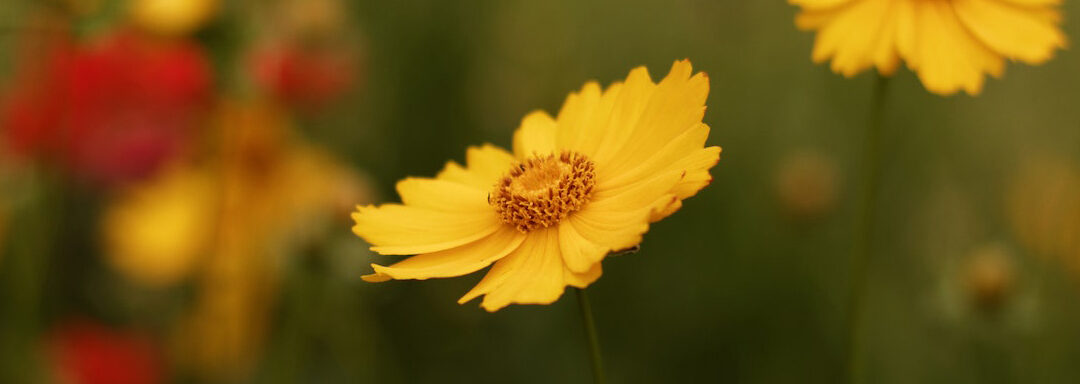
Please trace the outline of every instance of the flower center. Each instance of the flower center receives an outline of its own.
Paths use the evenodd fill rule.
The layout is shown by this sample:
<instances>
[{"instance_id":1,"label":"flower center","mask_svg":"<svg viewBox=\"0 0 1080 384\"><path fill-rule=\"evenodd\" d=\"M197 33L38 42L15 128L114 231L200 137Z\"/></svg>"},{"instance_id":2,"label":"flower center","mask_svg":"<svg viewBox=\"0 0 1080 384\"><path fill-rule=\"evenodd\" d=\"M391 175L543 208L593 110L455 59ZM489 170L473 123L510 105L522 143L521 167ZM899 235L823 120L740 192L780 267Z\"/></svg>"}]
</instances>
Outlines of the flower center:
<instances>
[{"instance_id":1,"label":"flower center","mask_svg":"<svg viewBox=\"0 0 1080 384\"><path fill-rule=\"evenodd\" d=\"M595 175L594 164L583 155L575 152L565 151L559 154L534 156L515 166L496 185L488 200L500 216L503 222L514 226L523 233L555 225L570 214L582 208L591 196L595 183Z\"/></svg>"}]
</instances>

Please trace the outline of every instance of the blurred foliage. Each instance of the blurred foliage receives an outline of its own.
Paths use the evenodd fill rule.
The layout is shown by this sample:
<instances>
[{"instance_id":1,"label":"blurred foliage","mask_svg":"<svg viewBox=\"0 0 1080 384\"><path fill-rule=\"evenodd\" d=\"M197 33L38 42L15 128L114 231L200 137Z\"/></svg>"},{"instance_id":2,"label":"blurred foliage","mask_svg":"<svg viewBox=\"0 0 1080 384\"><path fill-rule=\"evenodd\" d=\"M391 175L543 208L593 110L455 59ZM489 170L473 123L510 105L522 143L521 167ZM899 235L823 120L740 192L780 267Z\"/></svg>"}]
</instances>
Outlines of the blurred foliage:
<instances>
[{"instance_id":1,"label":"blurred foliage","mask_svg":"<svg viewBox=\"0 0 1080 384\"><path fill-rule=\"evenodd\" d=\"M607 260L604 275L590 290L611 382L835 383L842 377L849 248L858 159L874 76L845 79L808 60L813 36L793 28L794 8L779 1L524 1L358 0L344 3L349 36L343 44L362 52L361 80L324 109L294 113L299 139L314 142L371 175L382 201L395 201L394 182L407 175L431 176L449 159L463 160L465 146L489 142L507 147L521 116L538 107L555 113L566 94L592 78L606 84L645 64L656 77L675 59L687 57L713 81L706 121L713 129L709 144L725 147L712 184L673 217L653 227L638 253ZM930 94L904 69L893 79L887 111L879 230L874 236L863 350L868 383L1076 382L1079 345L1076 254L1062 256L1052 241L1080 243L1080 227L1025 223L1077 222L1075 193L1016 194L1060 189L1060 177L1032 175L1046 169L1075 169L1080 151L1080 54L1068 49L1042 67L1010 65L1003 79L989 80L982 96L941 98ZM266 262L281 270L264 312L240 326L266 325L266 343L251 353L254 380L261 382L586 382L589 378L587 352L573 296L549 306L516 306L493 314L454 301L481 277L372 285L359 281L369 262L388 263L397 257L370 255L344 218L334 218L328 234L295 247L270 247L287 254ZM0 373L46 366L26 352L46 330L75 315L162 335L199 299L199 280L166 289L143 289L119 277L103 260L96 226L104 198L100 192L64 186L62 178L47 172L30 172L0 186L10 212L0 263ZM244 50L277 25L253 15L273 2L223 1L214 20L195 35L215 64L216 93L242 99L272 93L246 75ZM783 199L791 183L777 181L790 155L810 152L826 158L834 187L835 204L814 216L794 219ZM35 28L31 0L13 0L0 9L0 85L13 84L22 30ZM85 17L77 30L89 35L123 19L116 1L103 1L100 16ZM986 290L1000 289L1000 305L978 305ZM238 200L296 186L285 183L272 189L253 188ZM202 376L175 368L176 381L205 381ZM1080 4L1069 2L1062 7L1068 19L1080 13ZM1007 285L993 288L995 273L1009 275ZM37 293L26 284L35 276L45 281ZM1065 23L1066 34L1077 36L1076 23ZM26 255L48 255L38 264ZM47 4L60 10L67 0Z\"/></svg>"}]
</instances>

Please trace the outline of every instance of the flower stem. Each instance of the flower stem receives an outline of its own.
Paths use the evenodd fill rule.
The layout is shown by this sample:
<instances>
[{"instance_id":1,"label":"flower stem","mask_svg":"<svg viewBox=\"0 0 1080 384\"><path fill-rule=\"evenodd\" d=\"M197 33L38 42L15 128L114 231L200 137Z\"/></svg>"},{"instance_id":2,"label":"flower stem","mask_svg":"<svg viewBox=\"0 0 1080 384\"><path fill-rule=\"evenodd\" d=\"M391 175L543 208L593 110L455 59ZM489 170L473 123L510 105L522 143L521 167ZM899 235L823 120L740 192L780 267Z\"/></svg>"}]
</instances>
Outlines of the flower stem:
<instances>
[{"instance_id":1,"label":"flower stem","mask_svg":"<svg viewBox=\"0 0 1080 384\"><path fill-rule=\"evenodd\" d=\"M600 346L590 302L585 289L579 288L575 288L577 293L578 301L583 323L588 341L590 352L592 371L593 371L594 383L599 384L605 383L605 378L602 363Z\"/></svg>"},{"instance_id":2,"label":"flower stem","mask_svg":"<svg viewBox=\"0 0 1080 384\"><path fill-rule=\"evenodd\" d=\"M863 309L865 298L872 238L875 231L876 211L881 164L880 149L884 107L887 99L889 78L879 75L875 83L865 138L862 161L861 195L855 220L852 248L850 278L851 285L848 318L847 370L848 382L853 384L859 382L861 377L861 368L860 339L862 328Z\"/></svg>"}]
</instances>

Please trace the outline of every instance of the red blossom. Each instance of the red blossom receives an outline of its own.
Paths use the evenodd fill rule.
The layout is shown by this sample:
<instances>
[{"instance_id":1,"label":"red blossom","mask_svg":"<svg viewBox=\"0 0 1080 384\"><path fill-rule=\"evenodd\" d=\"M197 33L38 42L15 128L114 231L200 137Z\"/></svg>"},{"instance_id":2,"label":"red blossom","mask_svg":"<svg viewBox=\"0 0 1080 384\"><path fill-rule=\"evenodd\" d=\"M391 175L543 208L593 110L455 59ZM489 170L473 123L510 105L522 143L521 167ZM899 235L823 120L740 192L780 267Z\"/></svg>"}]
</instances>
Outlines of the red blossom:
<instances>
[{"instance_id":1,"label":"red blossom","mask_svg":"<svg viewBox=\"0 0 1080 384\"><path fill-rule=\"evenodd\" d=\"M322 47L310 49L286 45L281 45L264 49L255 54L252 61L256 82L284 104L304 110L317 109L339 97L353 85L356 71L354 58L348 51L335 51Z\"/></svg>"},{"instance_id":2,"label":"red blossom","mask_svg":"<svg viewBox=\"0 0 1080 384\"><path fill-rule=\"evenodd\" d=\"M120 32L93 43L75 43L63 39L49 46L38 68L28 68L8 96L3 112L3 129L9 145L16 154L43 158L58 164L80 177L95 182L113 183L146 177L165 162L182 151L209 102L211 84L209 64L200 48L193 43L152 41L130 32Z\"/></svg>"},{"instance_id":3,"label":"red blossom","mask_svg":"<svg viewBox=\"0 0 1080 384\"><path fill-rule=\"evenodd\" d=\"M160 353L154 344L147 338L137 334L110 329L102 325L85 321L78 321L63 325L55 330L49 337L49 349L56 375L61 381L76 384L150 384L162 382L163 370Z\"/></svg>"}]
</instances>

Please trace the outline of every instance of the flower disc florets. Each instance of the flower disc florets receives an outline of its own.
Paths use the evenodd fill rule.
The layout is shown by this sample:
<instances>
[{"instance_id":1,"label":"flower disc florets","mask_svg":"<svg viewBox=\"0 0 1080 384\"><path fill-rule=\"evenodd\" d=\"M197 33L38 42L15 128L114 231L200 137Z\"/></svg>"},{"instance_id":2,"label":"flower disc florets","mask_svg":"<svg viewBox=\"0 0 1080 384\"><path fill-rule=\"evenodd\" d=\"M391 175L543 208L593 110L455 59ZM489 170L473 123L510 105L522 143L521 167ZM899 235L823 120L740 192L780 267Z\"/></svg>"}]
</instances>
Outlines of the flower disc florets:
<instances>
[{"instance_id":1,"label":"flower disc florets","mask_svg":"<svg viewBox=\"0 0 1080 384\"><path fill-rule=\"evenodd\" d=\"M497 183L488 200L495 209L504 223L512 225L521 232L527 232L536 229L549 227L558 223L570 214L582 208L589 201L595 185L595 164L585 156L575 152L565 151L558 154L533 156L512 168L510 172Z\"/></svg>"}]
</instances>

